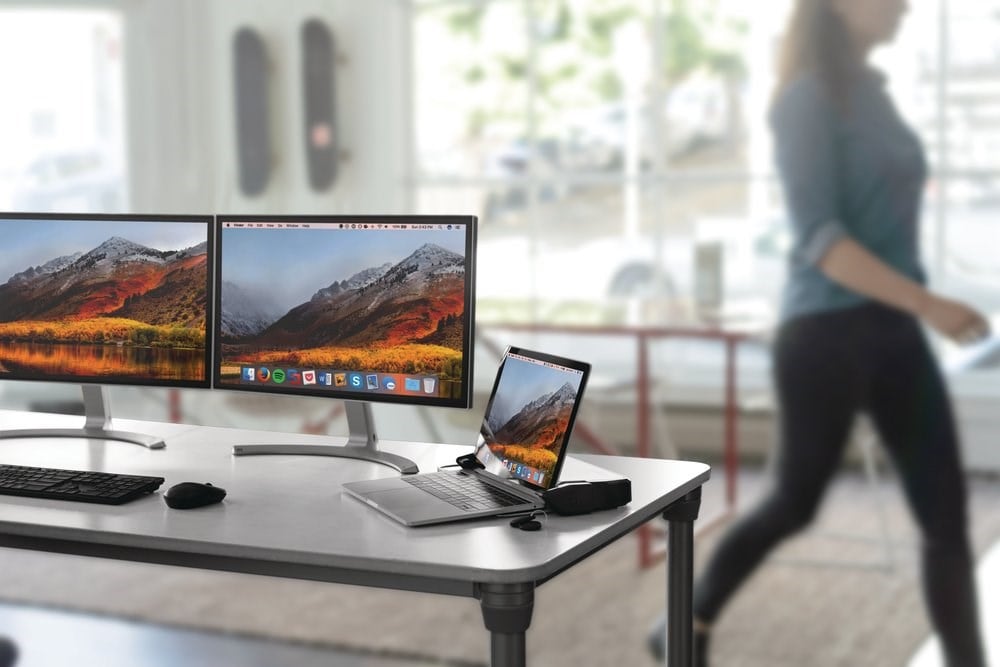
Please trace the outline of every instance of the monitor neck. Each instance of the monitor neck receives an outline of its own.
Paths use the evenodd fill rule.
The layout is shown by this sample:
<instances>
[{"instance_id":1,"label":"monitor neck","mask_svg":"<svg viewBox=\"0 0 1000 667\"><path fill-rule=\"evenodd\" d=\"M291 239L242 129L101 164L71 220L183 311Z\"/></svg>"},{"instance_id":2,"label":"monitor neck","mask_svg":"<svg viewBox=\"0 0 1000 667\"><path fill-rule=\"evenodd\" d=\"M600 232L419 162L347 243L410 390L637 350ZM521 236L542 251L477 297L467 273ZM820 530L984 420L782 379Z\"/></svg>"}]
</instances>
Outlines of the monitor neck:
<instances>
[{"instance_id":1,"label":"monitor neck","mask_svg":"<svg viewBox=\"0 0 1000 667\"><path fill-rule=\"evenodd\" d=\"M371 404L364 401L355 401L349 400L344 402L348 428L348 439L345 446L367 448L373 451L378 450L378 438Z\"/></svg>"}]
</instances>

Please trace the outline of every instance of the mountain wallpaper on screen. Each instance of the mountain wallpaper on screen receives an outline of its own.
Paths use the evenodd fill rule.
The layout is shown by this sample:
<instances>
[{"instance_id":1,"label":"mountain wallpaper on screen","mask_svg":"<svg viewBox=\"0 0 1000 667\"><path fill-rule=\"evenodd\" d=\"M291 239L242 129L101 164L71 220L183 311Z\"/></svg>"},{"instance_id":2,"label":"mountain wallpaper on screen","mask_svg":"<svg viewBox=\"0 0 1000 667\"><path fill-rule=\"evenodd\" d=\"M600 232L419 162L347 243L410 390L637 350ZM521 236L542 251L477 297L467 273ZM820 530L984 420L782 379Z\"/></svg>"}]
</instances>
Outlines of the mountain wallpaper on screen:
<instances>
[{"instance_id":1,"label":"mountain wallpaper on screen","mask_svg":"<svg viewBox=\"0 0 1000 667\"><path fill-rule=\"evenodd\" d=\"M557 460L571 417L577 393L573 385L567 382L556 391L539 397L527 404L503 424L489 424L495 440L490 446L492 453L499 457L522 463L546 471L548 479Z\"/></svg>"},{"instance_id":2,"label":"mountain wallpaper on screen","mask_svg":"<svg viewBox=\"0 0 1000 667\"><path fill-rule=\"evenodd\" d=\"M276 315L272 298L230 282L222 282L222 309L223 377L236 377L239 363L283 364L322 368L368 369L402 373L434 373L454 379L461 377L461 352L463 347L465 290L464 257L428 242L397 263L371 267L342 280L320 285L310 299Z\"/></svg>"},{"instance_id":3,"label":"mountain wallpaper on screen","mask_svg":"<svg viewBox=\"0 0 1000 667\"><path fill-rule=\"evenodd\" d=\"M205 243L181 250L157 250L114 236L92 249L58 257L38 266L30 267L14 275L0 287L0 340L40 343L93 343L195 348L204 348L207 305L207 256Z\"/></svg>"}]
</instances>

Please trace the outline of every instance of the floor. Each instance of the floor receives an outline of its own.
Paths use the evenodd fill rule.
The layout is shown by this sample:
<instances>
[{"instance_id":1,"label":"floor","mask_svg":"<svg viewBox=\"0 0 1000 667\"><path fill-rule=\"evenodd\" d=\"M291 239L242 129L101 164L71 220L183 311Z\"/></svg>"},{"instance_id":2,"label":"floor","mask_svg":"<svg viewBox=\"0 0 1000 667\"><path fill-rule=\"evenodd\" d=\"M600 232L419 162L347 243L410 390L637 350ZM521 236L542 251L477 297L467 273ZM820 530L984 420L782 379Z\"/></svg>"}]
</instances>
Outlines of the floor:
<instances>
[{"instance_id":1,"label":"floor","mask_svg":"<svg viewBox=\"0 0 1000 667\"><path fill-rule=\"evenodd\" d=\"M419 661L376 656L352 655L328 648L285 642L169 628L112 618L31 606L0 604L0 628L7 636L15 637L19 652L17 667L52 667L60 665L98 665L105 667L276 667L425 667L462 664Z\"/></svg>"},{"instance_id":2,"label":"floor","mask_svg":"<svg viewBox=\"0 0 1000 667\"><path fill-rule=\"evenodd\" d=\"M910 665L914 657L932 637L919 589L920 572L915 532L896 479L885 474L882 486L873 490L862 476L842 473L830 490L817 521L802 534L781 545L735 597L717 623L711 663L714 667L767 667L808 665L814 667L942 667L931 649L929 663ZM1000 485L994 476L975 476L969 479L973 542L981 564L1000 548ZM703 534L696 545L696 559L703 564L724 529ZM982 601L1000 602L997 585L991 586L980 570L979 588ZM984 624L988 644L1000 647L1000 626ZM743 485L748 503L759 488L753 476ZM888 540L881 539L878 508L882 508L888 529Z\"/></svg>"}]
</instances>

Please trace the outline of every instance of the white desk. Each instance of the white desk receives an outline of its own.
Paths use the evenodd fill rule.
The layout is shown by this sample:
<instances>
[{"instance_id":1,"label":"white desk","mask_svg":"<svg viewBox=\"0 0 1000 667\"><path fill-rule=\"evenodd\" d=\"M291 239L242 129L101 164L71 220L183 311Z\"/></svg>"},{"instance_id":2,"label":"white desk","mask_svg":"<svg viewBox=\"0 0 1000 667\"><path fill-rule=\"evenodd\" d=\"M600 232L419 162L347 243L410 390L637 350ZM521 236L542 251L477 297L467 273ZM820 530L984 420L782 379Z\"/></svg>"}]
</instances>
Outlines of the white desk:
<instances>
[{"instance_id":1,"label":"white desk","mask_svg":"<svg viewBox=\"0 0 1000 667\"><path fill-rule=\"evenodd\" d=\"M581 456L566 463L563 479L596 478L600 468L632 479L633 502L621 509L575 517L548 517L541 532L528 533L512 529L505 518L418 528L403 527L340 491L343 482L398 474L386 467L361 461L303 456L232 457L232 445L270 442L323 443L321 437L116 420L117 427L164 436L167 448L153 451L125 443L46 438L0 441L0 461L5 463L157 475L167 479L160 492L179 481L208 481L229 491L225 503L189 511L170 510L157 494L118 507L0 495L0 546L468 597L479 598L490 637L493 666L525 664L525 632L530 624L536 587L649 520L664 514L671 523L668 566L669 666L690 665L692 530L700 499L700 486L709 478L709 467L699 463L618 457ZM469 447L383 441L381 448L412 458L424 472L452 462ZM0 429L71 425L83 419L0 410Z\"/></svg>"}]
</instances>

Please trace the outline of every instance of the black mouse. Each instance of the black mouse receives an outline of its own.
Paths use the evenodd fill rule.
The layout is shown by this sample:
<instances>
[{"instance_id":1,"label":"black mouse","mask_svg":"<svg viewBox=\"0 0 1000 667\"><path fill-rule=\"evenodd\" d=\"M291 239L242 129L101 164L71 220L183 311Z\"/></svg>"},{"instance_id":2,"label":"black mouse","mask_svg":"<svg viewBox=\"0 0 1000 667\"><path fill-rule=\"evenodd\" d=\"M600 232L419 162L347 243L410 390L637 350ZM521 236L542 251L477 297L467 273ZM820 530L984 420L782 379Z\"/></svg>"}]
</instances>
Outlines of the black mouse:
<instances>
[{"instance_id":1,"label":"black mouse","mask_svg":"<svg viewBox=\"0 0 1000 667\"><path fill-rule=\"evenodd\" d=\"M209 483L181 482L170 487L164 495L164 500L169 507L176 509L190 509L204 506L219 502L226 496L226 489L216 487Z\"/></svg>"}]
</instances>

